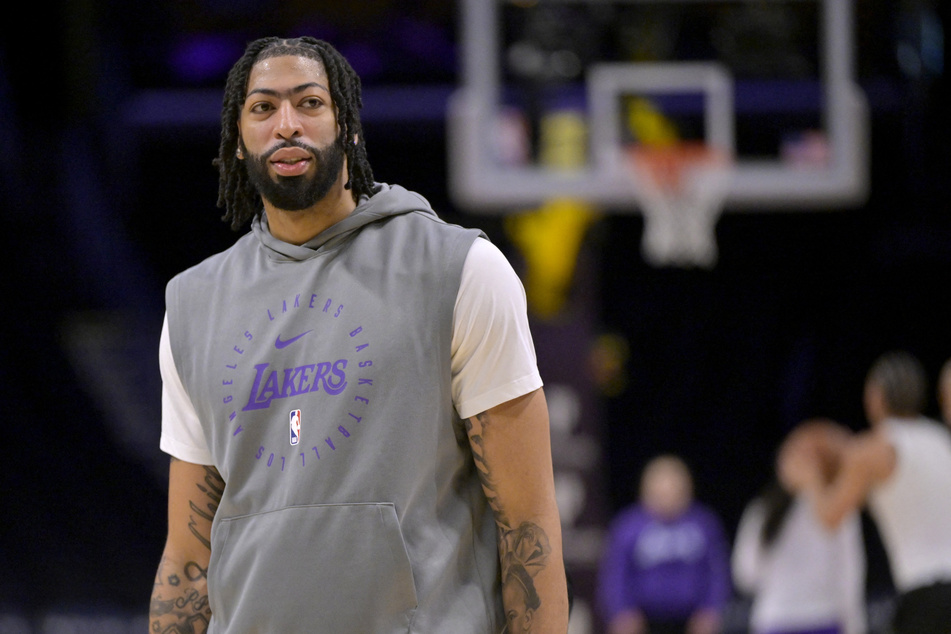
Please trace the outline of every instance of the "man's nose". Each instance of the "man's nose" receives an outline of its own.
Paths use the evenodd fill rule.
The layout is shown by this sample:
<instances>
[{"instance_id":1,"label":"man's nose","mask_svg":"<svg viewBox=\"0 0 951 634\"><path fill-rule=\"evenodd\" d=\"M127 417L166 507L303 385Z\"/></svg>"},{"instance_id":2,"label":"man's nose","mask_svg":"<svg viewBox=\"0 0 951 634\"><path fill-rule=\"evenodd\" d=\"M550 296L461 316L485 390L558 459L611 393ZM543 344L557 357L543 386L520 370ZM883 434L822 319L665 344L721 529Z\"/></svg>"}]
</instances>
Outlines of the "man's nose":
<instances>
[{"instance_id":1,"label":"man's nose","mask_svg":"<svg viewBox=\"0 0 951 634\"><path fill-rule=\"evenodd\" d=\"M278 113L278 118L276 130L276 134L284 139L290 139L301 135L302 131L301 120L296 110L290 102L285 101L281 103Z\"/></svg>"}]
</instances>

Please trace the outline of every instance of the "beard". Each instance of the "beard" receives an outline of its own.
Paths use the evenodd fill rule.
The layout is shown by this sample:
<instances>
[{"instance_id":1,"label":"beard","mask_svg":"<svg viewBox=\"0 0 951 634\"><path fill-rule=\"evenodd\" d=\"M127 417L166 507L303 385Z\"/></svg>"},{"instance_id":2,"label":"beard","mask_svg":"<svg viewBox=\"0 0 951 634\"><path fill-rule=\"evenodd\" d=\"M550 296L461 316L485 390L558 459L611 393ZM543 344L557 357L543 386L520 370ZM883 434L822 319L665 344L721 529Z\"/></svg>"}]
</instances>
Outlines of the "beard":
<instances>
[{"instance_id":1,"label":"beard","mask_svg":"<svg viewBox=\"0 0 951 634\"><path fill-rule=\"evenodd\" d=\"M336 141L321 149L294 140L283 143L269 150L263 155L255 155L248 152L242 140L238 142L248 158L246 162L249 179L259 194L276 208L287 211L297 211L309 208L324 198L338 179L342 171L344 160L344 153L341 142ZM314 174L289 177L271 175L268 170L270 156L278 150L287 147L296 147L306 150L313 155L316 169Z\"/></svg>"}]
</instances>

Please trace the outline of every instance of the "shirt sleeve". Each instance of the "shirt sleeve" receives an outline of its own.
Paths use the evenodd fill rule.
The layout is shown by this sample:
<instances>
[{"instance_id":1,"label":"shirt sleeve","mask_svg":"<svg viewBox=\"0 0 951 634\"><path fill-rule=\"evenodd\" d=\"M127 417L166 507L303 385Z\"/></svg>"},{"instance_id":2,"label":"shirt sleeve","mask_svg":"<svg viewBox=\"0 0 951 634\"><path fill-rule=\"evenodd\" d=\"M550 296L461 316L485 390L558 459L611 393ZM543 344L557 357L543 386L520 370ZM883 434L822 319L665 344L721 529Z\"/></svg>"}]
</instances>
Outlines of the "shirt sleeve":
<instances>
[{"instance_id":1,"label":"shirt sleeve","mask_svg":"<svg viewBox=\"0 0 951 634\"><path fill-rule=\"evenodd\" d=\"M184 387L173 359L168 330L168 320L166 315L161 333L159 349L159 362L162 381L162 430L160 440L160 449L174 457L195 464L210 465L214 463L206 442L197 413Z\"/></svg>"},{"instance_id":2,"label":"shirt sleeve","mask_svg":"<svg viewBox=\"0 0 951 634\"><path fill-rule=\"evenodd\" d=\"M738 590L749 595L754 595L758 589L764 556L761 536L765 516L763 506L759 499L753 499L742 513L732 551L731 560L732 575L733 581Z\"/></svg>"},{"instance_id":3,"label":"shirt sleeve","mask_svg":"<svg viewBox=\"0 0 951 634\"><path fill-rule=\"evenodd\" d=\"M474 241L465 261L454 309L451 351L451 387L453 400L460 418L468 418L537 389L542 385L528 322L526 294L520 280L511 265L499 249L489 241L479 238Z\"/></svg>"}]
</instances>

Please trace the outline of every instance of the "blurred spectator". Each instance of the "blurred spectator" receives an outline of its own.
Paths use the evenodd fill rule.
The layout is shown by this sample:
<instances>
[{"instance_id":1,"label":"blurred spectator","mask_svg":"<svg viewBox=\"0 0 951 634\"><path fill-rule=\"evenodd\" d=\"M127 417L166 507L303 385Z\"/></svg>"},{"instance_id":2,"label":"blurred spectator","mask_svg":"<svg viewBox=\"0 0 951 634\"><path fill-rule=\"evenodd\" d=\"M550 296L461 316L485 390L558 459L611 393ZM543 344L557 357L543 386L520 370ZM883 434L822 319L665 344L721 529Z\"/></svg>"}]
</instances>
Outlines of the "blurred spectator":
<instances>
[{"instance_id":1,"label":"blurred spectator","mask_svg":"<svg viewBox=\"0 0 951 634\"><path fill-rule=\"evenodd\" d=\"M848 442L821 447L809 442L794 443L789 449L788 482L811 498L822 522L831 528L837 527L867 501L882 538L899 595L892 625L894 634L946 634L951 631L951 462L951 436L938 422L922 416L927 395L925 374L918 360L903 351L882 355L874 364L867 375L864 394L865 413L872 427ZM827 479L823 472L823 454L831 459L833 477Z\"/></svg>"},{"instance_id":2,"label":"blurred spectator","mask_svg":"<svg viewBox=\"0 0 951 634\"><path fill-rule=\"evenodd\" d=\"M663 455L650 460L641 476L639 502L624 510L612 521L608 543L599 569L598 600L610 634L714 634L721 631L723 610L731 594L728 547L720 520L714 512L694 500L692 473L679 456Z\"/></svg>"},{"instance_id":3,"label":"blurred spectator","mask_svg":"<svg viewBox=\"0 0 951 634\"><path fill-rule=\"evenodd\" d=\"M787 447L805 435L824 436L828 438L815 438L812 442L845 442L850 434L845 428L827 421L813 421L799 426L779 449L776 479L750 502L741 517L732 554L733 579L738 590L752 597L750 634L864 634L866 630L865 599L865 577L866 565L860 515L856 510L850 513L837 529L830 531L821 524L812 506L804 496L791 494L783 485L787 476Z\"/></svg>"}]
</instances>

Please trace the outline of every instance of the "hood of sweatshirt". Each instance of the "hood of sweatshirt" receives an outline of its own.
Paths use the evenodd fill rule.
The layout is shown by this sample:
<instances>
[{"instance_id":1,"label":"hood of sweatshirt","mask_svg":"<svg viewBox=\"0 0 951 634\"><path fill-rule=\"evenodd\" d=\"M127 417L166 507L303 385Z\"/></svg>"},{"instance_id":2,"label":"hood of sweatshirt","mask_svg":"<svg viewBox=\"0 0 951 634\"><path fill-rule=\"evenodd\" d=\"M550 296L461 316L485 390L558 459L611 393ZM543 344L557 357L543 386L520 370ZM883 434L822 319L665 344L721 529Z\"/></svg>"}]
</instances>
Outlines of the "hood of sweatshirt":
<instances>
[{"instance_id":1,"label":"hood of sweatshirt","mask_svg":"<svg viewBox=\"0 0 951 634\"><path fill-rule=\"evenodd\" d=\"M266 215L262 213L252 220L252 231L270 257L280 260L302 261L316 256L344 240L354 231L370 223L386 218L412 212L419 212L437 217L437 215L423 196L399 186L376 182L373 196L362 197L354 211L345 218L331 226L304 244L296 245L285 242L273 236L269 231Z\"/></svg>"}]
</instances>

